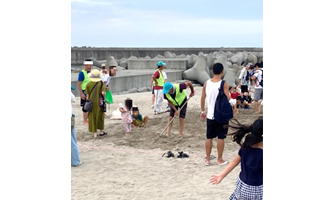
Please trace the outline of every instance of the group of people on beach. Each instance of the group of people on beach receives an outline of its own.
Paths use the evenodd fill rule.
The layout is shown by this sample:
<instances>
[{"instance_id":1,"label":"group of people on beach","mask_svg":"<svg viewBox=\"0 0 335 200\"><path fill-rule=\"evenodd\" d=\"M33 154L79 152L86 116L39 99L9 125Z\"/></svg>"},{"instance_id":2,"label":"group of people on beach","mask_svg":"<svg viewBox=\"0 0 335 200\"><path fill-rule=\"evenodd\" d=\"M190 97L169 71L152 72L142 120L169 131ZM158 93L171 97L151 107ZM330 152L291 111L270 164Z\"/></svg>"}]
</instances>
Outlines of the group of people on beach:
<instances>
[{"instance_id":1,"label":"group of people on beach","mask_svg":"<svg viewBox=\"0 0 335 200\"><path fill-rule=\"evenodd\" d=\"M249 93L253 93L253 98L256 114L260 114L262 105L259 101L263 99L263 66L261 62L254 65L250 63L244 66L239 77L239 85L230 87L226 81L223 85L223 91L233 110L235 118L231 120L229 119L224 123L220 123L214 119L214 115L215 103L219 93L219 89L222 81L224 67L220 62L213 65L213 71L214 77L206 81L203 86L202 90L200 106L201 106L200 119L207 122L206 140L205 144L206 158L203 165L207 166L210 165L212 145L213 138L217 138L217 165L227 165L229 161L223 160L224 140L229 134L233 136L233 141L240 145L241 147L238 153L225 169L220 174L211 176L210 181L213 184L218 184L241 162L241 171L237 180L236 189L229 199L262 199L263 193L263 117L259 117L252 125L246 125L240 124L237 120L238 109L241 108L247 109L251 107L252 100ZM170 136L170 132L172 125L172 121L179 116L179 138L183 137L184 120L186 116L187 104L188 100L194 95L194 88L191 82L188 81L180 84L173 84L167 81L166 75L163 70L167 63L160 61L157 64L157 70L153 73L151 81L153 88L154 101L153 110L155 115L163 113L162 103L165 98L169 107L170 116L169 114L166 136ZM104 128L104 120L105 116L100 102L104 100L104 94L108 87L108 82L102 82L101 73L97 70L93 70L89 73L94 62L85 59L84 68L80 77L84 77L80 83L78 77L78 86L81 90L81 104L83 108L84 117L84 123L89 126L89 131L93 133L94 138L98 137L97 129L101 130L99 136L105 135ZM124 124L126 135L129 135L132 127L145 126L148 121L148 116L144 116L140 115L138 107L133 107L133 101L127 98L123 104L119 103L119 109L122 114L122 120ZM93 108L87 118L84 107L85 101L89 99L94 94ZM79 153L75 152L73 157L71 150L71 163L74 167L80 165L80 159L73 159L77 162L72 162L73 158L79 157ZM185 90L189 87L191 92L188 98ZM236 130L228 134L228 128ZM71 131L75 133L75 128L71 126ZM205 108L205 102L207 102L207 112ZM100 88L93 91L95 87ZM72 139L75 144L76 140Z\"/></svg>"}]
</instances>

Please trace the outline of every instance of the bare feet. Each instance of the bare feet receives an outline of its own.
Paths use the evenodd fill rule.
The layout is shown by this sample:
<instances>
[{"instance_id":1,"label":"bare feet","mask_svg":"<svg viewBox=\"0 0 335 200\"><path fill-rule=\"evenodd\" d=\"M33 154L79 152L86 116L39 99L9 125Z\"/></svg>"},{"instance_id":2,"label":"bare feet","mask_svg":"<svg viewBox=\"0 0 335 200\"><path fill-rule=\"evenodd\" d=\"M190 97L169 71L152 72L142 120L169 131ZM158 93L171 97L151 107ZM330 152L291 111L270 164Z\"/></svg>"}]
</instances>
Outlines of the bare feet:
<instances>
[{"instance_id":1,"label":"bare feet","mask_svg":"<svg viewBox=\"0 0 335 200\"><path fill-rule=\"evenodd\" d=\"M97 137L97 133L94 133L93 136L95 140Z\"/></svg>"},{"instance_id":2,"label":"bare feet","mask_svg":"<svg viewBox=\"0 0 335 200\"><path fill-rule=\"evenodd\" d=\"M89 125L88 122L84 122L84 125L87 126Z\"/></svg>"},{"instance_id":3,"label":"bare feet","mask_svg":"<svg viewBox=\"0 0 335 200\"><path fill-rule=\"evenodd\" d=\"M129 136L130 134L130 132L128 132L124 135Z\"/></svg>"}]
</instances>

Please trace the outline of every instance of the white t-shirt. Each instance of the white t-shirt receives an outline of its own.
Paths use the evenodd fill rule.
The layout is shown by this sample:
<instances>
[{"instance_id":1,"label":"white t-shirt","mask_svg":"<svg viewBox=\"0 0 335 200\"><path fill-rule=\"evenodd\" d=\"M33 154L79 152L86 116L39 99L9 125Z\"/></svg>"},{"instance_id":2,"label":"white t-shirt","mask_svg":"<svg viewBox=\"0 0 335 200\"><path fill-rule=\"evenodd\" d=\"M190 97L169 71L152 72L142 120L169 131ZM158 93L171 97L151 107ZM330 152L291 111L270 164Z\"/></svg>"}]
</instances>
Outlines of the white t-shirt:
<instances>
[{"instance_id":1,"label":"white t-shirt","mask_svg":"<svg viewBox=\"0 0 335 200\"><path fill-rule=\"evenodd\" d=\"M71 91L71 117L73 113L73 111L72 102L76 102L76 99L73 93Z\"/></svg>"},{"instance_id":2,"label":"white t-shirt","mask_svg":"<svg viewBox=\"0 0 335 200\"><path fill-rule=\"evenodd\" d=\"M167 78L166 72L163 70L162 73L164 80L168 79Z\"/></svg>"},{"instance_id":3,"label":"white t-shirt","mask_svg":"<svg viewBox=\"0 0 335 200\"><path fill-rule=\"evenodd\" d=\"M241 85L248 85L248 82L250 81L246 81L247 72L246 67L243 67L243 68L240 73L239 78L240 80L241 78Z\"/></svg>"},{"instance_id":4,"label":"white t-shirt","mask_svg":"<svg viewBox=\"0 0 335 200\"><path fill-rule=\"evenodd\" d=\"M208 111L207 114L207 118L211 120L214 118L214 112L215 104L217 97L219 93L219 89L222 81L216 82L212 82L211 79L208 79L206 85L206 99Z\"/></svg>"},{"instance_id":5,"label":"white t-shirt","mask_svg":"<svg viewBox=\"0 0 335 200\"><path fill-rule=\"evenodd\" d=\"M258 84L261 82L262 78L262 70L258 69L260 70L256 70L255 74L252 76L256 77L255 82L256 86L255 84L255 89L264 88ZM256 73L257 72L259 73Z\"/></svg>"},{"instance_id":6,"label":"white t-shirt","mask_svg":"<svg viewBox=\"0 0 335 200\"><path fill-rule=\"evenodd\" d=\"M109 76L109 74L101 74L103 75L102 78L102 82L107 81L107 80Z\"/></svg>"}]
</instances>

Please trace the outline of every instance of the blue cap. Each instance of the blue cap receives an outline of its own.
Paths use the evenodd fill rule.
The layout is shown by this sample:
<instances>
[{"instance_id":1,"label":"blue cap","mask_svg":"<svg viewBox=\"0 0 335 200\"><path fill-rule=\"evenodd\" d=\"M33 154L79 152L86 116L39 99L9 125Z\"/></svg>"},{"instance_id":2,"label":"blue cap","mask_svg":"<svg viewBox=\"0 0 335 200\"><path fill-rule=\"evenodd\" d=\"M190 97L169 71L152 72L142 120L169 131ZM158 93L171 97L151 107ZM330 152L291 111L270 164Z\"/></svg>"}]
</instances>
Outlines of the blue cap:
<instances>
[{"instance_id":1,"label":"blue cap","mask_svg":"<svg viewBox=\"0 0 335 200\"><path fill-rule=\"evenodd\" d=\"M163 65L165 66L167 64L161 61L160 60L157 64L157 67L159 67Z\"/></svg>"},{"instance_id":2,"label":"blue cap","mask_svg":"<svg viewBox=\"0 0 335 200\"><path fill-rule=\"evenodd\" d=\"M170 90L173 86L172 83L168 82L166 82L163 87L163 92L164 94L168 94Z\"/></svg>"}]
</instances>

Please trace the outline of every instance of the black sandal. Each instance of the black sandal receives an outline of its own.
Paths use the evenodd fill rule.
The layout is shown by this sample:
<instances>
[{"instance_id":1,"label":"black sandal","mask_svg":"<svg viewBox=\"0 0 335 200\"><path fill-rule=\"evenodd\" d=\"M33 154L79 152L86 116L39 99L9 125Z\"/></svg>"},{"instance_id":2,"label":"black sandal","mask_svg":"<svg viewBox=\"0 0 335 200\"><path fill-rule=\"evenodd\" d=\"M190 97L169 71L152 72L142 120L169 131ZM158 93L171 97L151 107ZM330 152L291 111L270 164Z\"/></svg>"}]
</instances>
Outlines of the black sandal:
<instances>
[{"instance_id":1,"label":"black sandal","mask_svg":"<svg viewBox=\"0 0 335 200\"><path fill-rule=\"evenodd\" d=\"M98 134L98 136L103 136L108 134L105 132L101 133L103 134Z\"/></svg>"},{"instance_id":2,"label":"black sandal","mask_svg":"<svg viewBox=\"0 0 335 200\"><path fill-rule=\"evenodd\" d=\"M182 150L181 152L177 152L180 154L176 157L179 158L188 157L190 156L185 153L184 154Z\"/></svg>"},{"instance_id":3,"label":"black sandal","mask_svg":"<svg viewBox=\"0 0 335 200\"><path fill-rule=\"evenodd\" d=\"M174 155L171 151L167 151L169 152L163 154L162 157L166 154L168 155L166 156L167 158L172 157L174 157Z\"/></svg>"}]
</instances>

